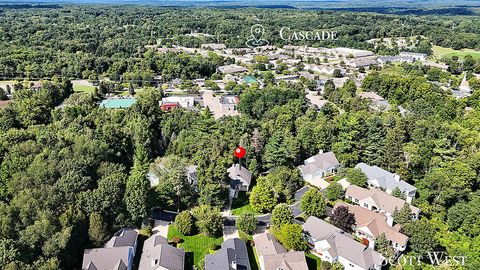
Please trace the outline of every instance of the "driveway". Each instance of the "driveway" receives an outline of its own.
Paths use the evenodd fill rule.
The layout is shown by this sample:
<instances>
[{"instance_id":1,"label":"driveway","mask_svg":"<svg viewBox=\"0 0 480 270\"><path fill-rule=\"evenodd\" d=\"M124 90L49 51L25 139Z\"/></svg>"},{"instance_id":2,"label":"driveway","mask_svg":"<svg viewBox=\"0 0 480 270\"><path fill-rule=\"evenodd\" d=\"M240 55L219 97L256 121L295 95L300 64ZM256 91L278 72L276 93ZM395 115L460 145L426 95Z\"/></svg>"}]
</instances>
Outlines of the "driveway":
<instances>
[{"instance_id":1,"label":"driveway","mask_svg":"<svg viewBox=\"0 0 480 270\"><path fill-rule=\"evenodd\" d=\"M170 222L168 221L158 220L154 220L154 228L152 229L152 233L154 234L158 234L166 238L168 238L168 228L170 224Z\"/></svg>"},{"instance_id":2,"label":"driveway","mask_svg":"<svg viewBox=\"0 0 480 270\"><path fill-rule=\"evenodd\" d=\"M309 181L308 182L313 185L317 187L322 190L327 188L329 185L329 183L322 178L318 177L318 178L313 179Z\"/></svg>"}]
</instances>

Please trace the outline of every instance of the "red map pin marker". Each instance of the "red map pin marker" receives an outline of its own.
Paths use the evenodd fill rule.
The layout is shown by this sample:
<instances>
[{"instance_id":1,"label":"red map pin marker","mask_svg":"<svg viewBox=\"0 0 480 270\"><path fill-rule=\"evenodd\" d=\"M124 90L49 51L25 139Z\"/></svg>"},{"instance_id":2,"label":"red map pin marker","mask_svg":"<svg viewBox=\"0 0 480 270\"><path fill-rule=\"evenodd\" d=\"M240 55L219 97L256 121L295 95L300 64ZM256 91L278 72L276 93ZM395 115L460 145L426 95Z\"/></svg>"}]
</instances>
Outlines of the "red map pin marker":
<instances>
[{"instance_id":1,"label":"red map pin marker","mask_svg":"<svg viewBox=\"0 0 480 270\"><path fill-rule=\"evenodd\" d=\"M246 150L242 146L238 146L234 151L234 153L235 157L240 158L238 159L244 158L246 154Z\"/></svg>"}]
</instances>

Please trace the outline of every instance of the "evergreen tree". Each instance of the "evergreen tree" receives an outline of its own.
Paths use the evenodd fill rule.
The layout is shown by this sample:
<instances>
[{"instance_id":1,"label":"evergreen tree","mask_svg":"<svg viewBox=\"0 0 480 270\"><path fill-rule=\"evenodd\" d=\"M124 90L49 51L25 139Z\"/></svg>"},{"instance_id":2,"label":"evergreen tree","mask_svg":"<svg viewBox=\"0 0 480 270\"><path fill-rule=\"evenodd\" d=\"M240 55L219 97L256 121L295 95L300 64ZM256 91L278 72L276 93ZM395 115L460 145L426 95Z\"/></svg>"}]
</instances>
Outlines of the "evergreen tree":
<instances>
[{"instance_id":1,"label":"evergreen tree","mask_svg":"<svg viewBox=\"0 0 480 270\"><path fill-rule=\"evenodd\" d=\"M376 238L375 243L375 250L377 251L387 258L389 258L393 256L394 255L394 251L391 245L390 246L390 241L386 238L385 233L383 233L378 237Z\"/></svg>"},{"instance_id":2,"label":"evergreen tree","mask_svg":"<svg viewBox=\"0 0 480 270\"><path fill-rule=\"evenodd\" d=\"M405 203L399 211L396 207L393 214L394 222L403 226L407 224L408 222L412 220L412 212L409 204L407 203Z\"/></svg>"},{"instance_id":3,"label":"evergreen tree","mask_svg":"<svg viewBox=\"0 0 480 270\"><path fill-rule=\"evenodd\" d=\"M89 223L89 227L88 232L89 238L92 243L95 247L98 247L103 246L108 239L109 237L107 226L102 217L99 213L95 212L90 213Z\"/></svg>"},{"instance_id":4,"label":"evergreen tree","mask_svg":"<svg viewBox=\"0 0 480 270\"><path fill-rule=\"evenodd\" d=\"M147 178L146 175L148 171L148 163L146 162L147 158L146 151L140 146L136 149L134 161L134 165L132 169L126 185L125 196L124 198L126 207L131 219L135 224L139 224L144 221L148 214L149 208L149 195L150 183Z\"/></svg>"}]
</instances>

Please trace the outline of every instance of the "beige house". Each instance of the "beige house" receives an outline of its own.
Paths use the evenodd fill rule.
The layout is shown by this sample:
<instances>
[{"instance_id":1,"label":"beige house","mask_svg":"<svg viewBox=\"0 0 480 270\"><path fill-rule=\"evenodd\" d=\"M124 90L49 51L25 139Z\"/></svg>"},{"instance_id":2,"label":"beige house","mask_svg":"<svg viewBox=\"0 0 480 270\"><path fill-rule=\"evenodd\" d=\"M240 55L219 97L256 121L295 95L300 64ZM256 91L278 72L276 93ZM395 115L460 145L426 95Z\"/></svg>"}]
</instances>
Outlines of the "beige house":
<instances>
[{"instance_id":1,"label":"beige house","mask_svg":"<svg viewBox=\"0 0 480 270\"><path fill-rule=\"evenodd\" d=\"M358 242L352 238L353 236L344 232L340 229L318 218L311 216L307 220L303 226L306 238L310 246L313 248L312 253L317 256L319 256L322 260L331 263L338 262L343 265L345 270L369 270L371 269L380 270L385 259L382 255L371 248Z\"/></svg>"},{"instance_id":2,"label":"beige house","mask_svg":"<svg viewBox=\"0 0 480 270\"><path fill-rule=\"evenodd\" d=\"M276 270L280 269L285 270L308 270L308 267L306 261L305 253L301 251L292 251L288 252L277 240L274 236L268 233L264 233L254 236L255 249L257 253L261 270Z\"/></svg>"},{"instance_id":3,"label":"beige house","mask_svg":"<svg viewBox=\"0 0 480 270\"><path fill-rule=\"evenodd\" d=\"M377 211L384 214L391 219L395 210L400 211L403 206L408 203L406 201L388 194L382 190L374 188L370 189L367 189L353 185L347 187L345 194L345 198L360 206L372 211ZM412 205L409 205L412 213L412 219L418 219L420 213L420 209Z\"/></svg>"},{"instance_id":4,"label":"beige house","mask_svg":"<svg viewBox=\"0 0 480 270\"><path fill-rule=\"evenodd\" d=\"M360 238L368 241L368 245L371 249L375 247L375 241L380 235L385 234L386 238L397 253L403 252L407 248L408 237L400 232L401 226L397 225L393 226L393 218L387 216L383 213L376 212L360 206L358 205L352 205L340 202L338 202L333 209L334 212L339 206L343 206L347 207L350 213L354 214L355 218L355 235Z\"/></svg>"}]
</instances>

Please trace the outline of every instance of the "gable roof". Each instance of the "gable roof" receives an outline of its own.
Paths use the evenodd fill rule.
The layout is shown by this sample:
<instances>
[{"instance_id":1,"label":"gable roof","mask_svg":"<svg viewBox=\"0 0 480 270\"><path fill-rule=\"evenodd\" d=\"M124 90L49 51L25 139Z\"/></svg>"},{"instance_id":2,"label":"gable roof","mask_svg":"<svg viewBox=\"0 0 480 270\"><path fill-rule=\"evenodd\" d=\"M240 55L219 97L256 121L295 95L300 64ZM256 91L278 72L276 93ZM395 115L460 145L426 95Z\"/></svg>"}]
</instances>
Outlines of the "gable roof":
<instances>
[{"instance_id":1,"label":"gable roof","mask_svg":"<svg viewBox=\"0 0 480 270\"><path fill-rule=\"evenodd\" d=\"M312 237L317 241L327 241L330 247L328 251L333 258L340 256L366 269L370 269L374 265L381 265L381 263L384 259L382 255L370 248L354 240L352 236L348 234L346 234L340 229L331 224L330 224L323 220L316 217L310 216L303 226L303 229Z\"/></svg>"},{"instance_id":2,"label":"gable roof","mask_svg":"<svg viewBox=\"0 0 480 270\"><path fill-rule=\"evenodd\" d=\"M136 242L138 233L134 230L132 229L124 228L115 233L113 237L106 243L105 247L118 247L127 246L134 247Z\"/></svg>"},{"instance_id":3,"label":"gable roof","mask_svg":"<svg viewBox=\"0 0 480 270\"><path fill-rule=\"evenodd\" d=\"M371 211L358 205L352 205L340 202L335 204L333 211L340 206L344 206L347 207L350 213L354 214L356 222L356 228L359 229L365 227L372 233L375 238L379 237L383 232L387 239L395 242L403 246L407 245L408 238L407 236L399 232L400 227L390 227L387 223L387 218L384 214Z\"/></svg>"},{"instance_id":4,"label":"gable roof","mask_svg":"<svg viewBox=\"0 0 480 270\"><path fill-rule=\"evenodd\" d=\"M167 239L160 235L154 235L145 240L142 254L139 266L139 270L153 270L162 267L169 270L184 270L185 253L183 249L179 249L169 245Z\"/></svg>"},{"instance_id":5,"label":"gable roof","mask_svg":"<svg viewBox=\"0 0 480 270\"><path fill-rule=\"evenodd\" d=\"M276 254L264 255L263 258L264 267L263 270L309 270L306 260L305 253L302 251L293 251L291 252L282 253Z\"/></svg>"},{"instance_id":6,"label":"gable roof","mask_svg":"<svg viewBox=\"0 0 480 270\"><path fill-rule=\"evenodd\" d=\"M275 254L284 253L288 252L287 251L277 240L272 234L268 233L261 233L263 234L258 234L254 236L253 240L255 244L255 248L259 257L261 256Z\"/></svg>"},{"instance_id":7,"label":"gable roof","mask_svg":"<svg viewBox=\"0 0 480 270\"><path fill-rule=\"evenodd\" d=\"M240 180L249 186L251 182L252 174L249 170L239 164L234 164L226 171L229 173L229 177L234 180Z\"/></svg>"},{"instance_id":8,"label":"gable roof","mask_svg":"<svg viewBox=\"0 0 480 270\"><path fill-rule=\"evenodd\" d=\"M342 233L335 232L326 239L330 246L329 252L333 257L334 253L337 256L342 257L355 264L365 269L371 269L375 265L380 266L384 258L381 254L366 246L358 242L353 239Z\"/></svg>"},{"instance_id":9,"label":"gable roof","mask_svg":"<svg viewBox=\"0 0 480 270\"><path fill-rule=\"evenodd\" d=\"M84 252L82 266L82 270L127 270L129 263L129 254L131 247L124 246L124 247L107 248L87 249Z\"/></svg>"},{"instance_id":10,"label":"gable roof","mask_svg":"<svg viewBox=\"0 0 480 270\"><path fill-rule=\"evenodd\" d=\"M416 189L415 187L402 180L400 180L398 175L394 174L383 169L377 166L370 166L364 163L359 163L354 167L361 170L367 177L369 184L376 181L380 187L387 189L393 190L397 187L403 192L415 191Z\"/></svg>"},{"instance_id":11,"label":"gable roof","mask_svg":"<svg viewBox=\"0 0 480 270\"><path fill-rule=\"evenodd\" d=\"M244 241L237 238L233 238L223 242L220 250L213 254L207 254L205 257L205 270L216 270L220 269L231 270L235 270L232 266L232 262L236 263L237 267L237 270L251 270L246 245Z\"/></svg>"},{"instance_id":12,"label":"gable roof","mask_svg":"<svg viewBox=\"0 0 480 270\"><path fill-rule=\"evenodd\" d=\"M318 169L327 170L328 168L340 166L340 164L336 157L334 153L330 151L331 152L320 153L305 160L305 165L301 165L300 168L301 169L303 174L311 174L318 170Z\"/></svg>"},{"instance_id":13,"label":"gable roof","mask_svg":"<svg viewBox=\"0 0 480 270\"><path fill-rule=\"evenodd\" d=\"M363 200L368 198L372 199L376 206L378 208L389 213L393 214L396 208L399 211L407 203L406 201L396 197L388 194L382 190L374 188L375 189L366 189L355 185L351 185L347 187L345 195L356 199ZM420 211L420 209L410 204L410 208L413 213L418 214Z\"/></svg>"},{"instance_id":14,"label":"gable roof","mask_svg":"<svg viewBox=\"0 0 480 270\"><path fill-rule=\"evenodd\" d=\"M313 216L310 216L303 225L303 230L309 234L312 237L317 240L323 240L330 236L331 235L336 232L342 232L342 230L327 222L323 220Z\"/></svg>"}]
</instances>

